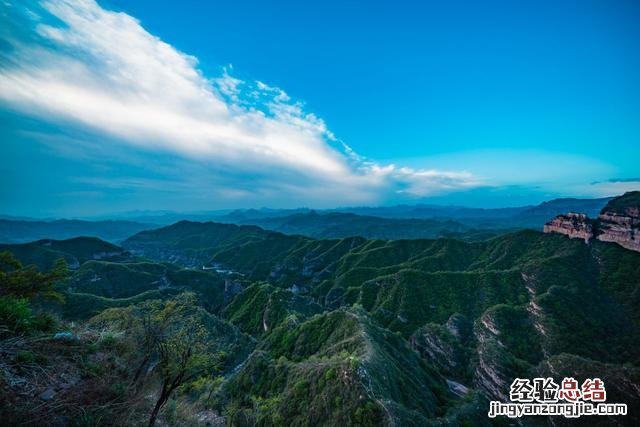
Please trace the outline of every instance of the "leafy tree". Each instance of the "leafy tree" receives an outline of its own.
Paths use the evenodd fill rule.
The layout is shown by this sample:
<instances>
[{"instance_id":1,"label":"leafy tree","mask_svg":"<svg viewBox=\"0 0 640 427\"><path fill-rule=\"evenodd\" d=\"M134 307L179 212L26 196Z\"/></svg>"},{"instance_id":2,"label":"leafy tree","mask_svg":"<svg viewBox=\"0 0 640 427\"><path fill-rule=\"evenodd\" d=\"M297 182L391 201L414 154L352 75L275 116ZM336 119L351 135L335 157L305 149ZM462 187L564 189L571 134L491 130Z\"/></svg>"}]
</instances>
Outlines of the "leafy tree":
<instances>
[{"instance_id":1,"label":"leafy tree","mask_svg":"<svg viewBox=\"0 0 640 427\"><path fill-rule=\"evenodd\" d=\"M14 256L11 252L5 251L0 253L0 296L9 296L19 298L32 299L37 296L42 296L45 298L59 301L63 301L62 295L55 290L55 284L64 279L68 276L69 272L66 262L63 258L58 259L55 263L54 267L49 272L41 272L34 266L23 266Z\"/></svg>"},{"instance_id":2,"label":"leafy tree","mask_svg":"<svg viewBox=\"0 0 640 427\"><path fill-rule=\"evenodd\" d=\"M27 333L37 330L44 331L52 328L53 322L51 315L43 314L35 316L32 312L29 301L38 296L59 301L63 301L62 295L55 290L55 284L67 277L68 269L64 259L58 260L52 270L48 272L39 272L35 266L23 266L9 251L2 251L0 255L0 336Z\"/></svg>"},{"instance_id":3,"label":"leafy tree","mask_svg":"<svg viewBox=\"0 0 640 427\"><path fill-rule=\"evenodd\" d=\"M186 325L173 333L170 337L163 339L157 344L159 373L162 384L159 396L150 417L149 426L153 426L160 410L165 404L173 392L180 386L193 380L206 373L220 371L222 359L219 354L212 354L207 351L206 338L209 334L200 326Z\"/></svg>"},{"instance_id":4,"label":"leafy tree","mask_svg":"<svg viewBox=\"0 0 640 427\"><path fill-rule=\"evenodd\" d=\"M200 320L197 299L193 293L184 293L169 301L152 301L141 310L138 335L138 340L142 353L141 361L134 375L134 385L139 379L142 371L155 354L158 360L157 370L161 383L160 393L149 419L149 426L153 426L161 409L167 402L176 389L202 376L219 372L223 364L223 353L211 353L210 333Z\"/></svg>"},{"instance_id":5,"label":"leafy tree","mask_svg":"<svg viewBox=\"0 0 640 427\"><path fill-rule=\"evenodd\" d=\"M136 335L136 340L142 356L134 375L132 382L132 386L136 386L144 369L148 364L155 352L156 347L158 346L162 337L166 325L164 325L154 319L150 313L147 313L140 315L141 321Z\"/></svg>"}]
</instances>

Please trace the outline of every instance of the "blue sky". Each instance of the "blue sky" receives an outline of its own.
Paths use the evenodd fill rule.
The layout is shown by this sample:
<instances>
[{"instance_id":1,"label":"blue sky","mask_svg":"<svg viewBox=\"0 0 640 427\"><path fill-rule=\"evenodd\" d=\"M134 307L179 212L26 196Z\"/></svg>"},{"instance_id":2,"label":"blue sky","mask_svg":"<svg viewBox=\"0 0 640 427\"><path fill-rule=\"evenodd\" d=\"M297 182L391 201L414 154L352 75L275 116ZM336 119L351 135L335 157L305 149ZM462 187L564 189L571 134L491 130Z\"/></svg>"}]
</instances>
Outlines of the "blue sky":
<instances>
[{"instance_id":1,"label":"blue sky","mask_svg":"<svg viewBox=\"0 0 640 427\"><path fill-rule=\"evenodd\" d=\"M201 210L236 207L323 207L430 202L488 206L522 205L560 196L598 197L640 188L640 25L640 4L634 1L344 2L209 2L127 1L53 0L6 2L0 16L0 137L1 211L9 214L82 216L137 209Z\"/></svg>"}]
</instances>

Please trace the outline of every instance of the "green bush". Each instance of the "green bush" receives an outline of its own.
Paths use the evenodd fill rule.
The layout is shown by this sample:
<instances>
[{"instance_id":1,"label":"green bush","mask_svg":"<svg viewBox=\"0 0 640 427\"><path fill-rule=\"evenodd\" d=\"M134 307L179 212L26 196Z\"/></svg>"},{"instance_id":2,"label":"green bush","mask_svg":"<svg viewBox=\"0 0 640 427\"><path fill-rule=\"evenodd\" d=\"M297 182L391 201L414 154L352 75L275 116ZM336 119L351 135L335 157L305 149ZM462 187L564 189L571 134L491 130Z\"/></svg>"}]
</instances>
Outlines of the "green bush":
<instances>
[{"instance_id":1,"label":"green bush","mask_svg":"<svg viewBox=\"0 0 640 427\"><path fill-rule=\"evenodd\" d=\"M357 408L351 419L351 425L356 426L369 426L378 424L380 417L380 411L376 404L371 401L367 401L366 403L361 406Z\"/></svg>"},{"instance_id":2,"label":"green bush","mask_svg":"<svg viewBox=\"0 0 640 427\"><path fill-rule=\"evenodd\" d=\"M100 347L104 349L114 349L117 343L117 338L114 333L110 332L106 332L101 338L100 342L99 343Z\"/></svg>"},{"instance_id":3,"label":"green bush","mask_svg":"<svg viewBox=\"0 0 640 427\"><path fill-rule=\"evenodd\" d=\"M113 384L112 384L109 391L111 396L110 397L114 400L121 401L126 398L127 394L127 386L125 383L121 382L117 382Z\"/></svg>"},{"instance_id":4,"label":"green bush","mask_svg":"<svg viewBox=\"0 0 640 427\"><path fill-rule=\"evenodd\" d=\"M53 315L47 312L42 312L36 314L32 319L32 330L36 331L45 332L53 332L57 329L58 325L58 319Z\"/></svg>"},{"instance_id":5,"label":"green bush","mask_svg":"<svg viewBox=\"0 0 640 427\"><path fill-rule=\"evenodd\" d=\"M27 351L22 350L17 352L14 359L14 363L18 365L24 365L33 364L36 360L36 356L33 352Z\"/></svg>"},{"instance_id":6,"label":"green bush","mask_svg":"<svg viewBox=\"0 0 640 427\"><path fill-rule=\"evenodd\" d=\"M25 298L18 298L10 296L0 297L0 335L8 334L18 334L30 332L33 326L33 315L28 302Z\"/></svg>"},{"instance_id":7,"label":"green bush","mask_svg":"<svg viewBox=\"0 0 640 427\"><path fill-rule=\"evenodd\" d=\"M57 326L57 319L49 313L45 312L34 314L28 300L24 298L19 298L12 296L4 296L0 298L0 336L5 335L28 334L36 332L53 332Z\"/></svg>"}]
</instances>

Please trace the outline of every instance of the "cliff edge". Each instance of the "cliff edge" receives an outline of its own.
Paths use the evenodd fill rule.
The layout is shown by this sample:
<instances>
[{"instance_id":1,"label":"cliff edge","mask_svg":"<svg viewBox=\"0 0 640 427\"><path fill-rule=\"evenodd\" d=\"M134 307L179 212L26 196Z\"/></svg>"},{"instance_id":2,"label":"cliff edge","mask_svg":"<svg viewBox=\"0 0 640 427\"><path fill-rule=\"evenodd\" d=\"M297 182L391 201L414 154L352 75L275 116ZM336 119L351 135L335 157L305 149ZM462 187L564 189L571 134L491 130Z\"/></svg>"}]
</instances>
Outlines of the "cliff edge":
<instances>
[{"instance_id":1,"label":"cliff edge","mask_svg":"<svg viewBox=\"0 0 640 427\"><path fill-rule=\"evenodd\" d=\"M544 225L543 232L548 233L558 233L566 235L571 238L581 238L587 243L594 238L601 241L616 243L628 249L640 252L640 191L632 191L611 200L601 211L597 219L592 219L581 213L571 213L559 215Z\"/></svg>"}]
</instances>

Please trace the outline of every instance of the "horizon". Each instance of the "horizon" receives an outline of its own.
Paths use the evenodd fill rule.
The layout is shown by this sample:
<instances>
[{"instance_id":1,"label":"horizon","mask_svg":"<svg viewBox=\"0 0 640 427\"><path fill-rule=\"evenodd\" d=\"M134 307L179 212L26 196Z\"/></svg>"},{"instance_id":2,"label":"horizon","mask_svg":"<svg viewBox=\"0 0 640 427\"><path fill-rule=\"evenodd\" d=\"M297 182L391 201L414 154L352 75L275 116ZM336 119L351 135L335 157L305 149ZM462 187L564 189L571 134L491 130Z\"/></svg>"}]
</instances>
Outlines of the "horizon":
<instances>
[{"instance_id":1,"label":"horizon","mask_svg":"<svg viewBox=\"0 0 640 427\"><path fill-rule=\"evenodd\" d=\"M271 211L275 214L282 213L289 215L317 213L323 214L340 213L377 218L376 213L355 213L350 211L362 209L412 208L421 207L432 207L446 209L493 210L502 210L534 208L550 202L575 200L580 201L601 201L621 196L622 194L612 196L589 198L562 197L546 200L535 204L494 207L479 207L450 204L424 203L408 204L345 206L340 206L333 208L313 208L302 206L291 208L274 208L266 206L247 208L234 208L191 211L165 210L137 210L103 213L87 216L33 216L13 215L0 212L0 220L23 221L84 221L88 222L111 221L128 221L137 222L142 221L146 217L176 216L177 217L184 216L181 220L200 222L202 220L187 219L186 216L202 216L211 215L211 220L238 212L256 211L260 212ZM451 218L447 216L442 218Z\"/></svg>"},{"instance_id":2,"label":"horizon","mask_svg":"<svg viewBox=\"0 0 640 427\"><path fill-rule=\"evenodd\" d=\"M518 4L496 1L481 5L460 1L445 5L433 2L395 7L383 2L330 2L305 7L286 1L268 5L253 1L201 4L191 0L177 7L167 2L33 0L8 3L0 18L0 82L1 163L0 210L8 216L85 218L139 210L194 212L257 208L292 209L307 205L310 209L427 204L491 209L535 205L555 198L602 198L640 189L637 161L640 156L640 78L638 73L640 29L633 18L640 16L640 4L632 2L526 2Z\"/></svg>"}]
</instances>

